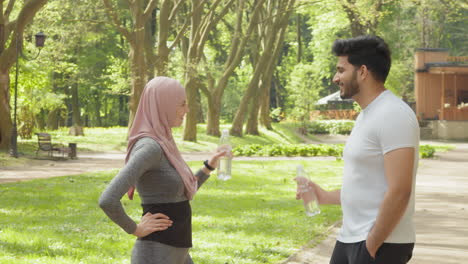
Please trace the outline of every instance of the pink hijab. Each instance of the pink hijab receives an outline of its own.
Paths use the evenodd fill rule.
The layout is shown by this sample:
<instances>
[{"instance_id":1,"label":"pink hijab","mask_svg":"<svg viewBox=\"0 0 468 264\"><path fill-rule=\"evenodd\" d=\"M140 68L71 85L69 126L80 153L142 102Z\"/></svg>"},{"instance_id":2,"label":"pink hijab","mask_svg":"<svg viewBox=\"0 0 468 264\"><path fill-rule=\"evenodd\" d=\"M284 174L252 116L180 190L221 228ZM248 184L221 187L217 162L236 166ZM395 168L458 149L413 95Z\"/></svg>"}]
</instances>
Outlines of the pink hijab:
<instances>
[{"instance_id":1,"label":"pink hijab","mask_svg":"<svg viewBox=\"0 0 468 264\"><path fill-rule=\"evenodd\" d=\"M156 77L148 82L143 91L135 117L133 124L130 130L127 149L126 162L128 162L132 148L137 141L143 137L149 137L158 142L169 161L181 176L185 186L185 193L188 199L192 199L197 189L197 180L188 166L183 159L176 145L172 135L171 125L175 123L177 105L181 104L186 99L185 90L181 84L176 80L166 77ZM133 185L128 192L128 197L132 200L135 188Z\"/></svg>"}]
</instances>

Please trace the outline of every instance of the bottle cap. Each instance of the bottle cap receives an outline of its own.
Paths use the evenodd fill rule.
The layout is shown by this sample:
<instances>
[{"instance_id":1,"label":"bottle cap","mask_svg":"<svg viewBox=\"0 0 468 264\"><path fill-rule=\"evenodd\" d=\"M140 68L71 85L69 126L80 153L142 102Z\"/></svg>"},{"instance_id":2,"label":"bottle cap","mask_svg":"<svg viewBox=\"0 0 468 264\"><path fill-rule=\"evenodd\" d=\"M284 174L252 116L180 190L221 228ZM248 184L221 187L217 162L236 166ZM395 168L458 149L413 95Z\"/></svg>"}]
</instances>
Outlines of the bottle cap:
<instances>
[{"instance_id":1,"label":"bottle cap","mask_svg":"<svg viewBox=\"0 0 468 264\"><path fill-rule=\"evenodd\" d=\"M297 164L296 171L296 175L299 176L304 176L304 174L305 174L303 165L299 164L298 166Z\"/></svg>"}]
</instances>

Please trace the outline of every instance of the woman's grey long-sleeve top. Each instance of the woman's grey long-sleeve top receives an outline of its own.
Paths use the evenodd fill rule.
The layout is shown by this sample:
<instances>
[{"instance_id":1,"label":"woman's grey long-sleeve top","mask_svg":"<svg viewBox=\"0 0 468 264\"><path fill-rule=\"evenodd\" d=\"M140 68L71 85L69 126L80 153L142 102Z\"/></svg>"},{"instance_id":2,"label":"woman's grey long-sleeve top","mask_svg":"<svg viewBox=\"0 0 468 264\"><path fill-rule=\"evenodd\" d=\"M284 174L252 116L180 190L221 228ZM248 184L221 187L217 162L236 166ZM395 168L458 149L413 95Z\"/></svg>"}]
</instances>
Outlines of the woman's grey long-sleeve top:
<instances>
[{"instance_id":1,"label":"woman's grey long-sleeve top","mask_svg":"<svg viewBox=\"0 0 468 264\"><path fill-rule=\"evenodd\" d=\"M127 163L113 179L102 194L99 200L99 205L109 218L130 234L135 232L137 224L126 214L120 200L124 196L131 186L135 186L141 198L142 204L171 203L186 201L185 190L184 183L180 175L168 160L159 144L153 138L145 137L138 140L132 149L130 157ZM205 174L201 169L195 175L198 179L198 184L199 188L206 180L210 176Z\"/></svg>"}]
</instances>

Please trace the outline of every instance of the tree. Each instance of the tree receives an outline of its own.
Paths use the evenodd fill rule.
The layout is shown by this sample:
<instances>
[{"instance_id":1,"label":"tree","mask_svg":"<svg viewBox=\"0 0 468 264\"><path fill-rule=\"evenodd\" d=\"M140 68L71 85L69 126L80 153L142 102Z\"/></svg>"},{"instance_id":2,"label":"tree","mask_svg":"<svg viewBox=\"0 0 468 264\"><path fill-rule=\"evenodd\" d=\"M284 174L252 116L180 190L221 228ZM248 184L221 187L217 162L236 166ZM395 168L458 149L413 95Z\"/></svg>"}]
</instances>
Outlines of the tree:
<instances>
[{"instance_id":1,"label":"tree","mask_svg":"<svg viewBox=\"0 0 468 264\"><path fill-rule=\"evenodd\" d=\"M248 111L249 104L251 108L248 126L248 133L254 134L258 134L257 127L259 104L260 96L268 96L265 92L270 87L262 89L262 82L271 82L271 76L274 68L271 64L276 65L279 53L277 49L281 49L285 31L288 24L288 20L294 5L295 0L280 0L278 1L269 1L264 10L265 14L258 28L258 33L259 37L256 46L261 48L262 53L258 55L254 53L253 63L255 64L254 69L255 69L246 92L245 92L238 110L234 119L230 134L236 136L242 136L242 129L245 117ZM264 94L260 95L263 89Z\"/></svg>"},{"instance_id":2,"label":"tree","mask_svg":"<svg viewBox=\"0 0 468 264\"><path fill-rule=\"evenodd\" d=\"M197 131L197 115L201 109L198 99L199 88L202 84L200 74L199 64L204 55L204 49L210 32L213 28L228 12L235 0L228 0L223 6L221 0L215 0L206 13L199 7L203 3L199 0L192 0L192 9L190 39L188 49L186 54L185 87L187 95L187 99L190 110L186 117L186 121L183 135L183 139L189 141L196 141ZM221 5L221 10L216 13L216 9Z\"/></svg>"},{"instance_id":3,"label":"tree","mask_svg":"<svg viewBox=\"0 0 468 264\"><path fill-rule=\"evenodd\" d=\"M265 1L266 0L259 0L254 3L253 10L250 16L245 34L243 34L243 24L245 8L245 0L239 0L237 4L235 24L231 37L232 41L227 56L222 56L227 58L224 63L221 76L216 80L212 77L208 77L211 81L207 88L201 85L202 91L207 98L208 104L208 108L207 135L220 136L219 121L220 123L221 106L223 95L229 80L245 54L245 48L248 43L252 33L257 25L259 13Z\"/></svg>"},{"instance_id":4,"label":"tree","mask_svg":"<svg viewBox=\"0 0 468 264\"><path fill-rule=\"evenodd\" d=\"M381 13L384 2L383 0L363 0L359 1L355 0L341 0L341 4L348 18L350 23L351 35L354 37L368 34L375 35L379 21L381 17L382 13Z\"/></svg>"},{"instance_id":5,"label":"tree","mask_svg":"<svg viewBox=\"0 0 468 264\"><path fill-rule=\"evenodd\" d=\"M146 55L145 42L148 38L145 28L148 24L148 21L152 18L152 14L157 5L158 0L151 0L147 1L141 0L127 1L132 22L132 26L126 26L122 24L123 19L121 18L117 8L114 7L110 0L103 0L107 12L115 26L129 44L130 46L129 56L131 73L132 86L130 98L130 107L129 126L131 128L142 92L147 81L148 63Z\"/></svg>"},{"instance_id":6,"label":"tree","mask_svg":"<svg viewBox=\"0 0 468 264\"><path fill-rule=\"evenodd\" d=\"M31 101L30 108L36 115L36 120L45 120L49 129L56 129L60 126L70 126L70 134L81 135L82 126L104 126L109 124L109 113L120 113L117 109L122 93L118 94L112 91L112 82L119 81L121 86L125 87L124 93L130 88L130 82L124 78L115 78L120 74L119 69L110 76L107 75L107 68L111 67L113 63L121 63L115 58L126 58L126 43L122 42L117 30L108 20L102 1L83 0L76 3L65 0L50 0L47 6L35 18L35 23L29 28L28 32L42 30L46 32L49 40L40 57L41 67L36 67L36 72L46 72L49 82L44 85L33 85L34 89L48 95L55 95L62 98L59 102L52 104L43 104L38 97ZM115 104L116 111L107 111ZM20 85L23 90L30 88ZM31 63L29 62L22 67L26 67ZM27 94L19 94L24 98ZM52 96L47 96L49 102ZM36 76L33 80L39 80ZM122 113L127 113L126 109Z\"/></svg>"},{"instance_id":7,"label":"tree","mask_svg":"<svg viewBox=\"0 0 468 264\"><path fill-rule=\"evenodd\" d=\"M177 30L174 25L177 24L177 12L184 14L182 10L183 4L184 6L184 1L178 1L175 5L173 0L162 0L160 5L159 16L159 27L157 41L157 53L155 56L155 70L157 75L164 76L168 74L169 55L171 50L172 50L179 45L181 40L186 32L188 28L190 19L186 18L184 24L180 26ZM171 28L175 35L172 44L168 47L168 43L171 33ZM196 8L202 8L200 6Z\"/></svg>"},{"instance_id":8,"label":"tree","mask_svg":"<svg viewBox=\"0 0 468 264\"><path fill-rule=\"evenodd\" d=\"M9 73L10 69L16 60L17 52L17 44L21 45L23 40L23 33L25 28L33 19L36 14L47 2L47 0L35 0L25 1L22 7L16 7L20 10L15 20L10 17L15 6L15 0L10 0L5 9L4 5L6 0L0 0L0 150L5 151L9 149L10 144L12 124L9 100L10 102L10 84Z\"/></svg>"}]
</instances>

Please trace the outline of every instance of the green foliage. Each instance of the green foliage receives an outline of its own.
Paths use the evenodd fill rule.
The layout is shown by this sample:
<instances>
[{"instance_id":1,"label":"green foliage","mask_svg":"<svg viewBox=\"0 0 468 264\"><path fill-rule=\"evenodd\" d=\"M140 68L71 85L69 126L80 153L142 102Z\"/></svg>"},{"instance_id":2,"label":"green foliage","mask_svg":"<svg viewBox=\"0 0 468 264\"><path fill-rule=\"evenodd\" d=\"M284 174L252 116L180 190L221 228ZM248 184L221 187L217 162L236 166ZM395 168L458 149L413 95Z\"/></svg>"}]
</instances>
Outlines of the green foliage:
<instances>
[{"instance_id":1,"label":"green foliage","mask_svg":"<svg viewBox=\"0 0 468 264\"><path fill-rule=\"evenodd\" d=\"M308 24L312 32L312 37L308 47L312 52L313 56L312 66L317 69L315 76L316 85L321 85L329 91L324 94L320 94L323 96L336 91L337 87L331 84L332 77L334 76L337 58L331 52L332 43L338 38L350 37L349 22L346 15L343 11L339 1L319 1L309 5L301 11L309 14L309 19Z\"/></svg>"},{"instance_id":2,"label":"green foliage","mask_svg":"<svg viewBox=\"0 0 468 264\"><path fill-rule=\"evenodd\" d=\"M253 144L249 145L243 145L233 148L233 152L235 156L268 156L272 157L277 156L301 156L305 157L310 156L327 156L342 157L344 145L342 144L321 144L317 145L309 144L287 144L289 145L282 144L264 145ZM437 146L425 145L421 145L419 148L420 158L432 158L436 152ZM439 148L444 148L439 146Z\"/></svg>"},{"instance_id":3,"label":"green foliage","mask_svg":"<svg viewBox=\"0 0 468 264\"><path fill-rule=\"evenodd\" d=\"M127 57L127 44L122 42L118 39L114 30L108 22L108 18L102 5L102 1L95 1L85 0L74 3L64 0L50 0L46 6L37 14L32 25L26 31L27 46L26 50L31 53L35 53L37 49L32 44L33 35L39 31L43 31L47 36L45 44L39 57L34 61L22 62L21 69L24 69L20 76L19 90L20 106L27 105L35 117L37 123L48 118L56 118L59 123L64 124L71 106L71 87L78 87L79 106L86 126L109 126L122 124L120 114L126 115L125 120L129 118L125 100L119 97L129 94L130 81L128 73L128 66L118 59Z\"/></svg>"},{"instance_id":4,"label":"green foliage","mask_svg":"<svg viewBox=\"0 0 468 264\"><path fill-rule=\"evenodd\" d=\"M105 70L105 75L106 77L104 83L105 87L109 88L110 92L113 94L123 94L128 95L130 92L130 86L129 82L130 70L128 64L128 60L123 58L110 55L108 59L110 63Z\"/></svg>"},{"instance_id":5,"label":"green foliage","mask_svg":"<svg viewBox=\"0 0 468 264\"><path fill-rule=\"evenodd\" d=\"M312 121L307 123L307 132L311 134L331 134L333 135L342 134L346 135L351 133L351 131L354 126L354 121L350 120L315 120L317 121Z\"/></svg>"},{"instance_id":6,"label":"green foliage","mask_svg":"<svg viewBox=\"0 0 468 264\"><path fill-rule=\"evenodd\" d=\"M277 263L284 260L312 239L320 240L331 225L340 219L342 210L337 206L325 205L321 207L322 214L312 217L307 217L304 212L302 202L295 200L296 185L293 180L296 165L302 164L311 177L325 189L331 190L340 188L342 161L264 161L260 162L234 161L233 166L233 178L228 181L219 181L214 174L201 188L192 202L193 246L190 253L195 263L223 264L228 263L242 264ZM60 177L19 183L3 184L0 193L3 202L0 211L1 230L0 235L0 263L77 264L81 263L92 264L130 263L130 257L135 238L127 234L111 221L99 208L97 202L100 195L117 171L89 173L78 176ZM141 218L140 198L137 194L134 201L129 201L125 196L122 200L126 211L135 221ZM194 171L200 167L200 161L189 163Z\"/></svg>"},{"instance_id":7,"label":"green foliage","mask_svg":"<svg viewBox=\"0 0 468 264\"><path fill-rule=\"evenodd\" d=\"M455 149L455 146L453 145L431 145L429 146L434 147L436 152L445 152Z\"/></svg>"},{"instance_id":8,"label":"green foliage","mask_svg":"<svg viewBox=\"0 0 468 264\"><path fill-rule=\"evenodd\" d=\"M353 101L353 110L359 113L360 111L361 113L362 108L360 106L357 102Z\"/></svg>"},{"instance_id":9,"label":"green foliage","mask_svg":"<svg viewBox=\"0 0 468 264\"><path fill-rule=\"evenodd\" d=\"M430 158L434 157L434 155L436 151L435 147L428 145L422 145L419 147L420 157L423 158Z\"/></svg>"},{"instance_id":10,"label":"green foliage","mask_svg":"<svg viewBox=\"0 0 468 264\"><path fill-rule=\"evenodd\" d=\"M314 108L314 103L318 100L321 87L314 79L314 75L316 74L316 69L311 65L301 64L297 64L294 69L291 73L289 82L287 86L288 96L288 106L290 110L293 119L303 121L308 120L310 111Z\"/></svg>"},{"instance_id":11,"label":"green foliage","mask_svg":"<svg viewBox=\"0 0 468 264\"><path fill-rule=\"evenodd\" d=\"M305 157L310 156L330 156L341 157L343 150L343 145L341 144L330 145L326 144L312 145L314 144L289 144L287 145L283 144L263 145L259 145L254 144L250 145L246 145L238 146L233 149L234 156L301 156Z\"/></svg>"},{"instance_id":12,"label":"green foliage","mask_svg":"<svg viewBox=\"0 0 468 264\"><path fill-rule=\"evenodd\" d=\"M284 113L282 111L281 107L278 107L274 109L270 112L270 118L271 118L273 122L279 122L284 119Z\"/></svg>"},{"instance_id":13,"label":"green foliage","mask_svg":"<svg viewBox=\"0 0 468 264\"><path fill-rule=\"evenodd\" d=\"M19 124L18 129L18 135L22 138L31 138L32 136L33 131L34 127L34 116L27 105L21 108L18 119L20 119L23 121Z\"/></svg>"},{"instance_id":14,"label":"green foliage","mask_svg":"<svg viewBox=\"0 0 468 264\"><path fill-rule=\"evenodd\" d=\"M35 16L33 23L25 29L24 53L30 58L38 52L32 41L36 32L43 31L48 37L40 56L34 61L20 60L20 73L18 85L19 98L18 102L20 115L19 125L26 128L31 126L30 113L34 115L35 123L37 127L53 114L61 126L70 124L70 87L77 87L81 114L86 126L125 126L128 118L128 102L131 84L130 68L134 66L128 64L129 45L110 22L101 1L84 0L72 2L65 0L49 0L47 5ZM335 70L336 58L331 51L332 42L338 38L351 37L350 20L342 5L348 1L315 1L299 0L291 17L279 60L274 75L270 98L273 120L278 120L278 107L293 120L308 120L308 113L312 110L317 99L338 90L332 81ZM449 48L451 55L467 55L467 23L468 9L464 1L448 0L384 1L381 10L376 11L372 6L377 2L369 0L357 0L352 8L358 12L360 21L367 27L370 21L378 21L376 28L369 28L369 32L375 32L386 40L392 50L392 67L385 86L408 101L414 101L414 49L418 47ZM198 67L200 83L203 87L210 88L213 80L218 81L230 51L236 19L236 12L232 9L211 29ZM254 70L252 66L256 45L248 44L246 54L230 78L222 99L220 123L228 123L233 119ZM184 82L187 66L188 28L180 44L171 50L167 75ZM128 2L112 0L115 10L125 28L130 28L135 24L130 18L130 10ZM171 28L169 41L173 41L176 28L183 24L191 7L184 4L174 15L175 27ZM242 35L251 15L253 2L246 1ZM201 92L201 107L206 115L208 102ZM11 16L15 18L21 8L16 4ZM13 88L14 72L13 67L10 71L11 88ZM159 23L155 23L154 34L159 32ZM302 56L297 58L301 46ZM218 8L212 15L217 16ZM301 37L297 36L299 30Z\"/></svg>"}]
</instances>

